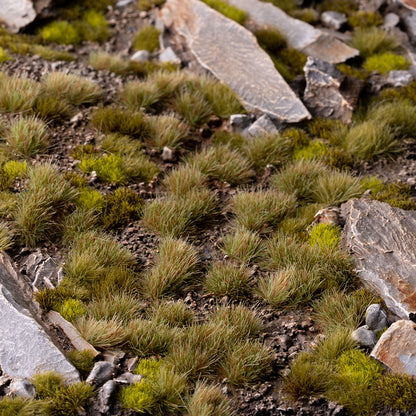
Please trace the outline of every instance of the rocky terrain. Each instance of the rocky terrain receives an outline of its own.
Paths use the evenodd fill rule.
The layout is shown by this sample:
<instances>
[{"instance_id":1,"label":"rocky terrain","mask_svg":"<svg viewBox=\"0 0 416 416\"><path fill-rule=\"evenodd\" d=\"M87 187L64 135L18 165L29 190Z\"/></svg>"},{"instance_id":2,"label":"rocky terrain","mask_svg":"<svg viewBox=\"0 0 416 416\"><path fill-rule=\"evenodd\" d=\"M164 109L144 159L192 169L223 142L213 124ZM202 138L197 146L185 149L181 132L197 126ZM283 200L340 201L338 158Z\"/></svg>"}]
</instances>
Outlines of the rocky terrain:
<instances>
[{"instance_id":1,"label":"rocky terrain","mask_svg":"<svg viewBox=\"0 0 416 416\"><path fill-rule=\"evenodd\" d=\"M137 414L218 415L413 415L416 410L416 306L415 253L416 9L410 0L291 1L228 0L106 1L0 0L0 249L0 415L128 415Z\"/></svg>"}]
</instances>

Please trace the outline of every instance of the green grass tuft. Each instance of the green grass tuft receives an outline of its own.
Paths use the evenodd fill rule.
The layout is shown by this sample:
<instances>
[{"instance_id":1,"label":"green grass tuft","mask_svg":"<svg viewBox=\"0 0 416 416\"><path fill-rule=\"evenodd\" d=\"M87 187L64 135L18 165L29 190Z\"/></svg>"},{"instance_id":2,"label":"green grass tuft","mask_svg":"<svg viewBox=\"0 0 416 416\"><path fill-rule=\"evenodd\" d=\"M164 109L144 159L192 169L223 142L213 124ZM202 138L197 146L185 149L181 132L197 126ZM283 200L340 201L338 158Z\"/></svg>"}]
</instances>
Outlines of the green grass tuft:
<instances>
[{"instance_id":1,"label":"green grass tuft","mask_svg":"<svg viewBox=\"0 0 416 416\"><path fill-rule=\"evenodd\" d=\"M183 240L178 240L171 238L165 238L159 247L159 252L154 265L150 271L143 277L142 287L143 295L155 300L173 293L182 287L185 283L189 282L190 278L195 275L199 261L198 255L194 247Z\"/></svg>"},{"instance_id":2,"label":"green grass tuft","mask_svg":"<svg viewBox=\"0 0 416 416\"><path fill-rule=\"evenodd\" d=\"M257 233L242 228L235 230L234 234L229 234L223 237L223 240L220 249L231 258L240 262L243 264L249 264L256 261L262 255L263 249L262 241L260 237Z\"/></svg>"},{"instance_id":3,"label":"green grass tuft","mask_svg":"<svg viewBox=\"0 0 416 416\"><path fill-rule=\"evenodd\" d=\"M200 171L209 179L217 179L228 182L231 185L235 185L247 183L253 179L254 172L251 168L251 163L236 150L232 150L227 146L217 146L213 147L207 148L198 153L194 154L187 162L187 166Z\"/></svg>"},{"instance_id":4,"label":"green grass tuft","mask_svg":"<svg viewBox=\"0 0 416 416\"><path fill-rule=\"evenodd\" d=\"M149 117L147 120L147 124L149 133L146 137L146 141L152 146L161 150L166 146L173 148L179 148L189 132L187 125L179 120L175 117L170 115L160 115L162 116Z\"/></svg>"},{"instance_id":5,"label":"green grass tuft","mask_svg":"<svg viewBox=\"0 0 416 416\"><path fill-rule=\"evenodd\" d=\"M94 111L91 117L92 124L99 130L104 133L116 133L133 137L140 140L146 132L147 128L142 113L129 110L124 110L120 108L102 107Z\"/></svg>"},{"instance_id":6,"label":"green grass tuft","mask_svg":"<svg viewBox=\"0 0 416 416\"><path fill-rule=\"evenodd\" d=\"M184 195L193 189L202 189L205 184L207 179L205 175L199 170L195 168L185 166L181 166L176 169L172 170L164 179L163 183L170 193L175 196L179 197Z\"/></svg>"},{"instance_id":7,"label":"green grass tuft","mask_svg":"<svg viewBox=\"0 0 416 416\"><path fill-rule=\"evenodd\" d=\"M68 357L71 362L77 369L80 373L82 377L87 377L93 368L94 364L95 354L90 350L83 350L79 351L74 349L68 353Z\"/></svg>"},{"instance_id":8,"label":"green grass tuft","mask_svg":"<svg viewBox=\"0 0 416 416\"><path fill-rule=\"evenodd\" d=\"M229 399L223 394L218 386L209 385L204 382L197 382L194 393L188 400L186 408L189 416L235 416L236 412Z\"/></svg>"},{"instance_id":9,"label":"green grass tuft","mask_svg":"<svg viewBox=\"0 0 416 416\"><path fill-rule=\"evenodd\" d=\"M67 74L59 72L51 72L44 76L42 82L43 88L49 95L61 97L66 100L71 104L77 106L84 104L91 104L97 102L103 94L101 88L96 84L84 78L71 74Z\"/></svg>"},{"instance_id":10,"label":"green grass tuft","mask_svg":"<svg viewBox=\"0 0 416 416\"><path fill-rule=\"evenodd\" d=\"M0 250L3 251L7 250L13 246L14 242L14 231L11 227L9 223L2 221L0 221Z\"/></svg>"},{"instance_id":11,"label":"green grass tuft","mask_svg":"<svg viewBox=\"0 0 416 416\"><path fill-rule=\"evenodd\" d=\"M46 149L49 143L49 133L46 124L42 121L33 116L31 117L22 117L13 121L10 125L6 136L7 150L11 153L20 157L29 158Z\"/></svg>"},{"instance_id":12,"label":"green grass tuft","mask_svg":"<svg viewBox=\"0 0 416 416\"><path fill-rule=\"evenodd\" d=\"M179 237L183 236L194 231L196 226L206 221L210 220L217 209L217 199L206 189L195 189L179 197L175 197L168 199L158 199L145 206L143 213L143 222L146 227L158 234L166 236Z\"/></svg>"},{"instance_id":13,"label":"green grass tuft","mask_svg":"<svg viewBox=\"0 0 416 416\"><path fill-rule=\"evenodd\" d=\"M207 292L212 293L216 296L228 296L233 299L241 299L249 295L251 291L251 276L248 270L243 266L237 266L232 263L223 263L219 262L213 264L206 277L204 286Z\"/></svg>"},{"instance_id":14,"label":"green grass tuft","mask_svg":"<svg viewBox=\"0 0 416 416\"><path fill-rule=\"evenodd\" d=\"M296 200L293 195L282 192L270 190L262 190L255 192L241 191L234 196L231 203L231 210L234 215L234 220L237 225L251 231L265 233L269 232L278 225L279 222L288 214L294 211L296 204Z\"/></svg>"},{"instance_id":15,"label":"green grass tuft","mask_svg":"<svg viewBox=\"0 0 416 416\"><path fill-rule=\"evenodd\" d=\"M196 317L194 313L181 299L177 301L173 301L161 302L156 303L152 308L150 316L151 320L157 324L167 325L171 327L183 327L191 325L196 322Z\"/></svg>"},{"instance_id":16,"label":"green grass tuft","mask_svg":"<svg viewBox=\"0 0 416 416\"><path fill-rule=\"evenodd\" d=\"M396 37L392 34L390 34L382 29L374 27L359 27L354 31L351 43L353 47L359 50L361 55L366 58L376 54L382 54L386 52L389 52L397 48L400 44Z\"/></svg>"},{"instance_id":17,"label":"green grass tuft","mask_svg":"<svg viewBox=\"0 0 416 416\"><path fill-rule=\"evenodd\" d=\"M74 322L78 318L86 314L87 310L83 302L77 299L69 298L62 303L59 308L59 312L67 321Z\"/></svg>"},{"instance_id":18,"label":"green grass tuft","mask_svg":"<svg viewBox=\"0 0 416 416\"><path fill-rule=\"evenodd\" d=\"M374 388L377 393L382 403L385 407L408 411L416 407L416 383L409 375L388 374L376 381Z\"/></svg>"},{"instance_id":19,"label":"green grass tuft","mask_svg":"<svg viewBox=\"0 0 416 416\"><path fill-rule=\"evenodd\" d=\"M330 333L341 327L350 329L352 331L358 327L363 322L366 310L368 306L376 301L373 295L363 289L348 293L344 291L340 291L333 289L325 294L314 303L314 319L321 330L326 333Z\"/></svg>"}]
</instances>

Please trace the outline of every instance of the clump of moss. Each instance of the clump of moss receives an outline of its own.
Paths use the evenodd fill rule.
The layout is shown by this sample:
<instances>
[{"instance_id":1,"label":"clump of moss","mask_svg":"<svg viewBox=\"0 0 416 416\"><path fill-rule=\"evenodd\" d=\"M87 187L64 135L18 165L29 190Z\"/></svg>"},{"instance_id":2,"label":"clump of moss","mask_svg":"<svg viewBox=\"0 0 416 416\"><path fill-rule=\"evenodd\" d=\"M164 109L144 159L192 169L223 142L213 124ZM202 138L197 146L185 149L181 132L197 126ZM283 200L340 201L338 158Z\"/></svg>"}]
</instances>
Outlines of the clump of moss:
<instances>
[{"instance_id":1,"label":"clump of moss","mask_svg":"<svg viewBox=\"0 0 416 416\"><path fill-rule=\"evenodd\" d=\"M104 182L119 184L124 184L128 181L124 170L121 157L117 155L111 154L109 155L103 155L102 157L96 156L87 156L82 159L78 166L82 171L88 174L95 171L98 179Z\"/></svg>"},{"instance_id":2,"label":"clump of moss","mask_svg":"<svg viewBox=\"0 0 416 416\"><path fill-rule=\"evenodd\" d=\"M142 211L143 201L135 191L125 188L117 188L116 190L106 195L105 200L105 207L102 214L101 221L105 228L112 229L121 227L131 221L137 220L140 216Z\"/></svg>"},{"instance_id":3,"label":"clump of moss","mask_svg":"<svg viewBox=\"0 0 416 416\"><path fill-rule=\"evenodd\" d=\"M317 139L318 140L313 140L309 142L307 146L296 149L295 150L293 155L295 160L305 159L306 160L310 159L321 158L328 153L329 149L327 145L321 140Z\"/></svg>"},{"instance_id":4,"label":"clump of moss","mask_svg":"<svg viewBox=\"0 0 416 416\"><path fill-rule=\"evenodd\" d=\"M317 118L312 120L308 124L308 129L309 133L312 137L319 138L326 140L334 145L338 145L342 142L343 138L348 131L348 126L347 126L339 120Z\"/></svg>"},{"instance_id":5,"label":"clump of moss","mask_svg":"<svg viewBox=\"0 0 416 416\"><path fill-rule=\"evenodd\" d=\"M380 378L377 381L374 388L378 393L380 399L383 405L387 407L406 411L416 407L416 383L411 377L404 375L390 374Z\"/></svg>"},{"instance_id":6,"label":"clump of moss","mask_svg":"<svg viewBox=\"0 0 416 416\"><path fill-rule=\"evenodd\" d=\"M222 0L203 0L205 3L222 14L240 24L244 24L247 18L247 13L239 8L233 6Z\"/></svg>"},{"instance_id":7,"label":"clump of moss","mask_svg":"<svg viewBox=\"0 0 416 416\"><path fill-rule=\"evenodd\" d=\"M132 410L139 413L147 413L164 414L176 412L182 408L182 398L186 389L186 380L185 376L178 374L169 366L163 362L154 365L150 360L142 360L150 363L140 362L136 370L140 372L143 377L141 381L123 389L120 394L120 400L124 408Z\"/></svg>"},{"instance_id":8,"label":"clump of moss","mask_svg":"<svg viewBox=\"0 0 416 416\"><path fill-rule=\"evenodd\" d=\"M339 227L335 225L331 224L326 224L322 223L318 224L311 228L309 242L312 247L316 245L323 249L337 249L339 245L341 236L341 232Z\"/></svg>"},{"instance_id":9,"label":"clump of moss","mask_svg":"<svg viewBox=\"0 0 416 416\"><path fill-rule=\"evenodd\" d=\"M111 36L112 32L109 28L104 14L96 10L90 9L83 14L82 19L78 22L78 30L80 31L81 37L85 40L96 42L104 42Z\"/></svg>"},{"instance_id":10,"label":"clump of moss","mask_svg":"<svg viewBox=\"0 0 416 416\"><path fill-rule=\"evenodd\" d=\"M381 91L380 95L382 99L387 100L403 100L411 102L411 103L416 104L416 81L413 81L408 85L404 87L392 88L387 88Z\"/></svg>"},{"instance_id":11,"label":"clump of moss","mask_svg":"<svg viewBox=\"0 0 416 416\"><path fill-rule=\"evenodd\" d=\"M410 67L410 63L404 56L395 54L390 52L385 53L371 56L367 58L363 64L364 68L369 71L377 71L383 74L393 70L406 70Z\"/></svg>"},{"instance_id":12,"label":"clump of moss","mask_svg":"<svg viewBox=\"0 0 416 416\"><path fill-rule=\"evenodd\" d=\"M135 50L146 50L152 53L160 47L159 43L159 39L160 31L152 25L148 25L143 27L135 36L133 42L133 46Z\"/></svg>"},{"instance_id":13,"label":"clump of moss","mask_svg":"<svg viewBox=\"0 0 416 416\"><path fill-rule=\"evenodd\" d=\"M67 320L71 322L72 322L79 317L83 315L87 312L87 310L83 302L79 300L70 298L68 299L67 299L60 305L59 310L60 314Z\"/></svg>"},{"instance_id":14,"label":"clump of moss","mask_svg":"<svg viewBox=\"0 0 416 416\"><path fill-rule=\"evenodd\" d=\"M353 12L358 10L359 5L357 0L324 0L320 5L319 10L322 11L327 11L325 10L340 12L338 13L343 13L348 15Z\"/></svg>"},{"instance_id":15,"label":"clump of moss","mask_svg":"<svg viewBox=\"0 0 416 416\"><path fill-rule=\"evenodd\" d=\"M81 36L78 29L74 25L67 21L53 21L40 29L39 33L44 42L51 42L61 44L79 44L81 41Z\"/></svg>"}]
</instances>

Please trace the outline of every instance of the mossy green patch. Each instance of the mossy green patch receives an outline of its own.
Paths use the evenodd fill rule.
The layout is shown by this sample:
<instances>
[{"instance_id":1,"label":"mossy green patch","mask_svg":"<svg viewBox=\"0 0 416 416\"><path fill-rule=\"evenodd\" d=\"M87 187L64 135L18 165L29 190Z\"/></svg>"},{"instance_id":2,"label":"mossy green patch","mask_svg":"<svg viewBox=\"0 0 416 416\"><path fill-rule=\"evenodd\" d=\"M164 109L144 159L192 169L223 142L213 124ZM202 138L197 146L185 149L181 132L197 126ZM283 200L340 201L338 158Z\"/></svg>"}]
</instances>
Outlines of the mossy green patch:
<instances>
[{"instance_id":1,"label":"mossy green patch","mask_svg":"<svg viewBox=\"0 0 416 416\"><path fill-rule=\"evenodd\" d=\"M363 65L364 68L369 71L377 71L383 74L393 70L406 70L410 67L410 63L404 56L395 54L390 52L386 52L386 53L378 55L374 55L367 58Z\"/></svg>"},{"instance_id":2,"label":"mossy green patch","mask_svg":"<svg viewBox=\"0 0 416 416\"><path fill-rule=\"evenodd\" d=\"M160 31L152 25L149 25L142 28L135 36L133 42L133 46L135 50L146 50L150 52L154 52L156 50L160 47L159 43L159 39Z\"/></svg>"}]
</instances>

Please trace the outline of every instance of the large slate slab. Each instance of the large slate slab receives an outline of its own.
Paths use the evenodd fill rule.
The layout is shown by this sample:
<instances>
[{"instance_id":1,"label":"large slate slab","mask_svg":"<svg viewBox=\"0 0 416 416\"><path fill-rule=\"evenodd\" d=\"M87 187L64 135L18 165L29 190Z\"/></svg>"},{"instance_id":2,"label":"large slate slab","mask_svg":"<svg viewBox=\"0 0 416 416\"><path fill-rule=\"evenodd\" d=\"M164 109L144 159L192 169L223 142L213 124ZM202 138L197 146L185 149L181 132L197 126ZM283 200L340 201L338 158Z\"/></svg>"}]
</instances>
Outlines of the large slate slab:
<instances>
[{"instance_id":1,"label":"large slate slab","mask_svg":"<svg viewBox=\"0 0 416 416\"><path fill-rule=\"evenodd\" d=\"M205 4L198 0L168 0L160 13L160 17L164 25L184 38L188 47L200 64L211 72L219 79L228 84L241 98L247 107L259 110L280 121L297 122L311 117L308 111L276 70L270 58L259 46L253 34L235 22L225 17Z\"/></svg>"},{"instance_id":2,"label":"large slate slab","mask_svg":"<svg viewBox=\"0 0 416 416\"><path fill-rule=\"evenodd\" d=\"M36 313L36 305L30 305L30 301L27 295L29 290L25 283L13 269L10 258L2 252L0 258L0 364L2 371L12 377L29 378L40 372L53 371L61 375L69 382L80 381L78 372L54 343L40 323L35 319Z\"/></svg>"},{"instance_id":3,"label":"large slate slab","mask_svg":"<svg viewBox=\"0 0 416 416\"><path fill-rule=\"evenodd\" d=\"M309 24L300 20L291 17L277 7L270 3L266 3L259 0L227 0L227 2L241 9L246 11L255 22L260 25L267 25L275 27L284 35L288 43L291 47L300 51L307 55L332 63L340 63L359 55L359 51L347 45L333 36L323 32Z\"/></svg>"},{"instance_id":4,"label":"large slate slab","mask_svg":"<svg viewBox=\"0 0 416 416\"><path fill-rule=\"evenodd\" d=\"M401 319L416 319L416 212L402 210L381 202L364 198L351 200L341 206L341 214L346 223L343 232L343 246L352 253L359 276L365 284L383 298L388 308Z\"/></svg>"},{"instance_id":5,"label":"large slate slab","mask_svg":"<svg viewBox=\"0 0 416 416\"><path fill-rule=\"evenodd\" d=\"M392 324L387 331L383 333L378 342L371 353L371 356L380 361L396 373L406 374L416 379L416 323L409 320L401 320Z\"/></svg>"}]
</instances>

